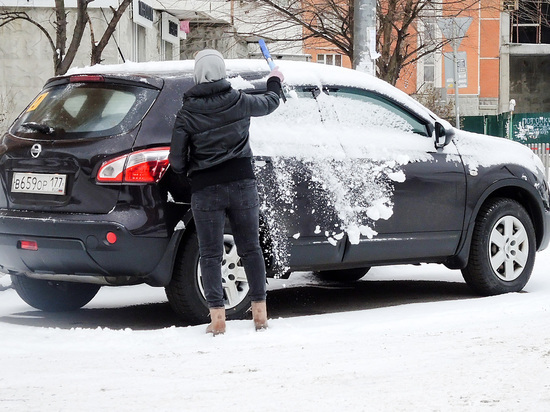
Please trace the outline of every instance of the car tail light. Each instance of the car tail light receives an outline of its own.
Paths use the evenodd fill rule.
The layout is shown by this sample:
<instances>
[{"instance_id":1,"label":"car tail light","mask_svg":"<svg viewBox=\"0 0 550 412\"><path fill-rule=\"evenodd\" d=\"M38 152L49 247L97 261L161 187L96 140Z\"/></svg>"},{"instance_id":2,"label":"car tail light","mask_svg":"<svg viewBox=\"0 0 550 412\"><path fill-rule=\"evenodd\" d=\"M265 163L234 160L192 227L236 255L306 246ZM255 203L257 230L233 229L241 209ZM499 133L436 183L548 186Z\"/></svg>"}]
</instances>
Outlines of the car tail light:
<instances>
[{"instance_id":1,"label":"car tail light","mask_svg":"<svg viewBox=\"0 0 550 412\"><path fill-rule=\"evenodd\" d=\"M38 249L38 245L36 241L30 241L22 240L20 241L19 242L19 248L25 250L37 251Z\"/></svg>"},{"instance_id":2,"label":"car tail light","mask_svg":"<svg viewBox=\"0 0 550 412\"><path fill-rule=\"evenodd\" d=\"M104 82L105 80L103 76L99 75L74 75L69 77L71 83L78 82Z\"/></svg>"},{"instance_id":3,"label":"car tail light","mask_svg":"<svg viewBox=\"0 0 550 412\"><path fill-rule=\"evenodd\" d=\"M148 149L135 152L109 160L103 163L99 170L96 178L99 183L156 183L162 178L169 165L168 155L169 155L169 147L160 147L158 148Z\"/></svg>"}]
</instances>

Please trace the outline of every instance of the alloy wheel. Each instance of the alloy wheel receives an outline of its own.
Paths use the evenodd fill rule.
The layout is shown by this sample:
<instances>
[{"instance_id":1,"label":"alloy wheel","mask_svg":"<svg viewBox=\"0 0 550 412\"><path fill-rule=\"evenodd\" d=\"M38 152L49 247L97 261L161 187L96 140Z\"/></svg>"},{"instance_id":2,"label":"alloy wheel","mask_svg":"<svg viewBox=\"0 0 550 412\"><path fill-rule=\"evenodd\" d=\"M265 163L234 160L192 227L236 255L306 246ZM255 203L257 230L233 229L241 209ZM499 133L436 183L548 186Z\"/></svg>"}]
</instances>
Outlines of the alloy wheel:
<instances>
[{"instance_id":1,"label":"alloy wheel","mask_svg":"<svg viewBox=\"0 0 550 412\"><path fill-rule=\"evenodd\" d=\"M496 275L503 281L513 281L519 277L527 264L529 252L529 244L527 232L524 226L520 220L513 216L507 215L498 220L491 231L489 242L489 255L492 268Z\"/></svg>"},{"instance_id":2,"label":"alloy wheel","mask_svg":"<svg viewBox=\"0 0 550 412\"><path fill-rule=\"evenodd\" d=\"M241 303L247 296L249 289L249 285L247 280L245 271L240 258L238 254L233 235L224 234L224 252L222 262L222 284L224 296L225 308L230 309L235 307ZM198 283L203 299L205 296L202 281L202 274L199 263L197 270Z\"/></svg>"}]
</instances>

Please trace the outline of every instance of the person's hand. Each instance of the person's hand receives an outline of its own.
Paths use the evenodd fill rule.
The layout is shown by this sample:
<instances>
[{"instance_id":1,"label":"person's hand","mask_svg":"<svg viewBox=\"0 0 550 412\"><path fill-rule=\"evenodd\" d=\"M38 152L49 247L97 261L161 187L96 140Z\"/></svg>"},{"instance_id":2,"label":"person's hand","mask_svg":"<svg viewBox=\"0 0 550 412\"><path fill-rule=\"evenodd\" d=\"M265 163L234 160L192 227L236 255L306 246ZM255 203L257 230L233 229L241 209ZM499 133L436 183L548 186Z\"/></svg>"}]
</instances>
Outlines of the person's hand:
<instances>
[{"instance_id":1,"label":"person's hand","mask_svg":"<svg viewBox=\"0 0 550 412\"><path fill-rule=\"evenodd\" d=\"M284 76L282 72L280 71L278 66L271 71L268 77L268 78L273 77L277 77L282 83L284 80Z\"/></svg>"}]
</instances>

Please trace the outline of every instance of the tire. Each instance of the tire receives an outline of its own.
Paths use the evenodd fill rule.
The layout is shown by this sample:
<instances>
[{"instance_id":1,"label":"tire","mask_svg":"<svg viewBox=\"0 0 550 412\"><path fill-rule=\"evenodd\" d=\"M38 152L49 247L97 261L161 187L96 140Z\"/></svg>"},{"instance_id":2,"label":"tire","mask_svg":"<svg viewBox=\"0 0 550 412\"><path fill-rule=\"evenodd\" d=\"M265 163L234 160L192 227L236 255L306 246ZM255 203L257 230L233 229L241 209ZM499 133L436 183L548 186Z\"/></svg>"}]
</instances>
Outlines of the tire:
<instances>
[{"instance_id":1,"label":"tire","mask_svg":"<svg viewBox=\"0 0 550 412\"><path fill-rule=\"evenodd\" d=\"M370 267L366 267L362 268L358 268L339 270L319 271L314 274L321 280L327 281L348 282L354 282L362 278L370 269Z\"/></svg>"},{"instance_id":2,"label":"tire","mask_svg":"<svg viewBox=\"0 0 550 412\"><path fill-rule=\"evenodd\" d=\"M525 209L516 201L503 198L497 198L490 201L482 207L476 219L468 263L462 274L467 284L476 292L485 296L521 291L530 278L534 264L536 248L535 231L530 218Z\"/></svg>"},{"instance_id":3,"label":"tire","mask_svg":"<svg viewBox=\"0 0 550 412\"><path fill-rule=\"evenodd\" d=\"M100 289L100 285L81 283L35 279L20 275L22 276L11 276L13 286L20 297L28 304L34 308L49 312L71 311L81 308L92 300Z\"/></svg>"},{"instance_id":4,"label":"tire","mask_svg":"<svg viewBox=\"0 0 550 412\"><path fill-rule=\"evenodd\" d=\"M183 242L179 249L175 264L172 278L169 285L165 289L168 300L175 313L185 321L195 325L209 322L209 311L202 285L199 263L199 252L197 235L193 231ZM242 319L248 311L251 303L248 295L249 287L244 269L241 264L232 235L227 232L224 236L224 254L222 264L222 276L226 313L228 319Z\"/></svg>"}]
</instances>

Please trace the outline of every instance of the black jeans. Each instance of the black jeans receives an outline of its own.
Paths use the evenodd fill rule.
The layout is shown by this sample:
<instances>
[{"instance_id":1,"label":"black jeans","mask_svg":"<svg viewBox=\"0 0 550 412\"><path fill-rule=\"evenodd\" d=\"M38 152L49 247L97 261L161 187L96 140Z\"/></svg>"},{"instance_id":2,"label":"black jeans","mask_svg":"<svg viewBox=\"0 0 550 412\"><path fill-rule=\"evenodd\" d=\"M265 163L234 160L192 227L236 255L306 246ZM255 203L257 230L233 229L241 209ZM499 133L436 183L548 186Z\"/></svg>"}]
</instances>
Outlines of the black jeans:
<instances>
[{"instance_id":1,"label":"black jeans","mask_svg":"<svg viewBox=\"0 0 550 412\"><path fill-rule=\"evenodd\" d=\"M192 194L191 204L199 242L200 264L202 275L202 280L207 302L210 308L224 306L224 300L221 268L224 249L224 230L226 215L229 220L238 253L244 267L249 287L249 296L252 301L266 300L266 279L265 264L259 241L259 201L256 183L255 179L245 179L238 181L209 186Z\"/></svg>"}]
</instances>

